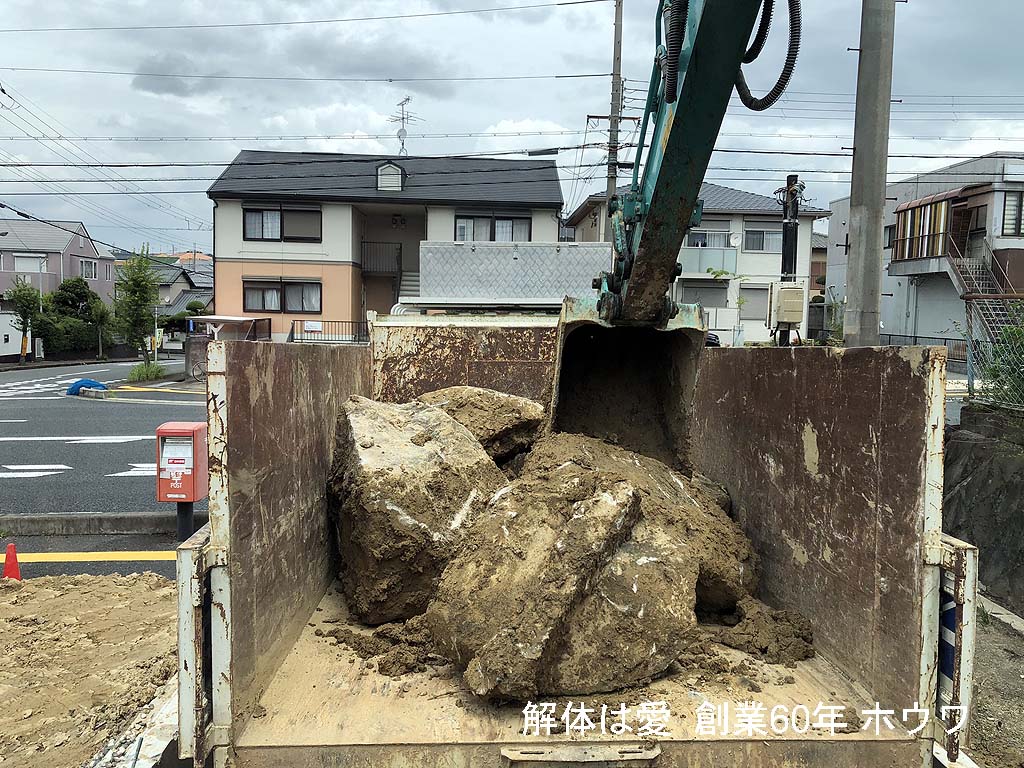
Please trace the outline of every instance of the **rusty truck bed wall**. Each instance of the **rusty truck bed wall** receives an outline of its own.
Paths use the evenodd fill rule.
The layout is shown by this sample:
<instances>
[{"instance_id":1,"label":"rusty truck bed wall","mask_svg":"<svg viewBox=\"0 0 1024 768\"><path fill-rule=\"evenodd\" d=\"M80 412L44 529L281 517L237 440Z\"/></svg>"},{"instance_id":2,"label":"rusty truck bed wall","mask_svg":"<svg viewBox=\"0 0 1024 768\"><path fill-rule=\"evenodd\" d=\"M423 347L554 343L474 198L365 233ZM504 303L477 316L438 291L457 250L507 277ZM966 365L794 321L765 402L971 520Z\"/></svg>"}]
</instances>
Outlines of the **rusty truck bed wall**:
<instances>
[{"instance_id":1,"label":"rusty truck bed wall","mask_svg":"<svg viewBox=\"0 0 1024 768\"><path fill-rule=\"evenodd\" d=\"M944 351L936 348L836 349L709 349L702 360L694 408L694 466L729 487L741 523L763 559L762 596L776 607L799 610L814 622L816 647L891 709L934 700L934 673L924 651L935 622L922 618L922 608L934 601L938 569L925 567L925 543L938 541L941 509Z\"/></svg>"},{"instance_id":2,"label":"rusty truck bed wall","mask_svg":"<svg viewBox=\"0 0 1024 768\"><path fill-rule=\"evenodd\" d=\"M469 385L494 389L544 402L549 401L555 353L557 318L552 316L465 317L445 316L391 316L372 325L374 399L392 402L406 402L427 392L455 385Z\"/></svg>"},{"instance_id":3,"label":"rusty truck bed wall","mask_svg":"<svg viewBox=\"0 0 1024 768\"><path fill-rule=\"evenodd\" d=\"M370 395L370 359L368 347L232 342L213 342L211 346L209 378L212 470L210 517L214 540L227 533L230 575L230 625L231 715L235 726L248 718L261 692L292 645L332 579L330 538L325 505L326 480L332 457L336 418L340 406L350 394Z\"/></svg>"}]
</instances>

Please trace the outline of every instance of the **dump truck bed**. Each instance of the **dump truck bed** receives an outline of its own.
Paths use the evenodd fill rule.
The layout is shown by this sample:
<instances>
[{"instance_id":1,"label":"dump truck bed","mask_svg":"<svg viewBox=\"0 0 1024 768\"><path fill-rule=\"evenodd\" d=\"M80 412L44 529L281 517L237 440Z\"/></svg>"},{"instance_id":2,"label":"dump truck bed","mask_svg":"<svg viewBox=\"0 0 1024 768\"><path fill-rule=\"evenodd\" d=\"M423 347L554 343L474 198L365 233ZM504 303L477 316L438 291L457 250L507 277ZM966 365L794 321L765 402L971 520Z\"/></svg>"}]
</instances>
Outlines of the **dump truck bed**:
<instances>
[{"instance_id":1,"label":"dump truck bed","mask_svg":"<svg viewBox=\"0 0 1024 768\"><path fill-rule=\"evenodd\" d=\"M786 671L793 683L758 680L759 690L674 673L645 690L584 698L588 706L657 697L671 706L673 736L647 745L637 741L524 735L521 706L488 706L465 692L449 671L390 679L322 635L325 617L343 620L343 607L332 586L340 568L328 518L326 493L338 413L349 394L402 402L437 388L461 384L489 387L543 400L550 387L556 327L539 319L410 317L374 323L369 347L231 342L212 342L209 355L210 524L179 550L180 753L201 765L268 766L379 766L602 765L643 766L660 752L658 765L694 768L898 768L952 764L962 733L947 737L937 709L950 702L970 710L976 551L941 536L944 351L938 348L709 350L698 373L691 452L695 468L729 488L734 516L762 558L761 597L775 608L798 611L812 622L817 658ZM815 732L747 737L698 734L696 710L706 699L714 704L755 700L769 707L835 705L861 710L876 703L897 713L918 703L934 715L915 738L898 728L830 736Z\"/></svg>"},{"instance_id":2,"label":"dump truck bed","mask_svg":"<svg viewBox=\"0 0 1024 768\"><path fill-rule=\"evenodd\" d=\"M312 615L259 701L258 716L249 721L235 743L238 767L330 765L344 756L344 766L376 766L384 764L502 766L502 751L512 755L517 748L531 752L599 743L625 748L638 746L634 736L570 738L565 732L543 737L524 735L522 704L500 706L483 702L460 684L459 676L446 669L411 673L393 678L378 674L375 661L361 659L353 650L323 634L340 627L369 632L349 619L342 595L331 587ZM832 735L823 730L789 734L737 735L732 721L725 735L703 736L697 733L697 708L706 701L734 712L738 704L763 703L765 723L773 707L785 707L788 713L810 702L847 706L847 713L875 707L868 693L819 656L791 667L769 666L771 682L762 682L757 693L750 690L742 674L699 675L708 680L699 683L685 670L637 690L583 697L590 707L599 702L634 708L643 701L666 701L672 714L669 729L673 737L658 740L662 755L658 765L694 765L692 758L705 755L716 766L746 765L737 758L755 745L759 751L779 740L777 754L788 758L813 753L836 765L913 765L919 756L920 744L901 728L875 735L873 728ZM720 646L716 649L734 666L751 659L744 652ZM559 716L568 700L557 699ZM775 683L788 675L793 682Z\"/></svg>"}]
</instances>

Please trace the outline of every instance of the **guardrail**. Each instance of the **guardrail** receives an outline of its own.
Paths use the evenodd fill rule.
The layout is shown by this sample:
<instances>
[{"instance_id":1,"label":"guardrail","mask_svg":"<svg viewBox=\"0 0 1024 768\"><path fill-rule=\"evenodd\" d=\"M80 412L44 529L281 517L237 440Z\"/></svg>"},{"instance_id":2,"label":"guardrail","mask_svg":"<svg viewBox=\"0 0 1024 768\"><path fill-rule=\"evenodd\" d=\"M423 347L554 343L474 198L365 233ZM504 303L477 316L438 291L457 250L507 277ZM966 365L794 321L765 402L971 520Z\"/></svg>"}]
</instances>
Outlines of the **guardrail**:
<instances>
[{"instance_id":1,"label":"guardrail","mask_svg":"<svg viewBox=\"0 0 1024 768\"><path fill-rule=\"evenodd\" d=\"M289 340L294 342L313 343L354 344L363 344L369 342L369 329L367 321L293 320Z\"/></svg>"}]
</instances>

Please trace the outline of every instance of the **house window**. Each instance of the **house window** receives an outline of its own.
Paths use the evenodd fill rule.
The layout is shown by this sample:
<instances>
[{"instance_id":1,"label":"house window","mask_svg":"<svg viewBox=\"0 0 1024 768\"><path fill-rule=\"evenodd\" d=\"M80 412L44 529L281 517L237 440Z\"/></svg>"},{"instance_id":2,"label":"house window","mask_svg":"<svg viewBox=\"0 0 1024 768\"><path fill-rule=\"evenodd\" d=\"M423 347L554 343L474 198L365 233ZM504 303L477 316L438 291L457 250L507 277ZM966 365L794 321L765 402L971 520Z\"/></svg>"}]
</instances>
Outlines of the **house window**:
<instances>
[{"instance_id":1,"label":"house window","mask_svg":"<svg viewBox=\"0 0 1024 768\"><path fill-rule=\"evenodd\" d=\"M322 288L320 282L306 281L244 281L243 286L243 310L247 312L281 312L313 314L321 314L322 300Z\"/></svg>"},{"instance_id":2,"label":"house window","mask_svg":"<svg viewBox=\"0 0 1024 768\"><path fill-rule=\"evenodd\" d=\"M321 284L317 282L284 282L285 312L320 314L321 310L321 297L322 293Z\"/></svg>"},{"instance_id":3,"label":"house window","mask_svg":"<svg viewBox=\"0 0 1024 768\"><path fill-rule=\"evenodd\" d=\"M21 273L41 273L46 271L47 265L47 257L44 255L22 255L14 254L14 271Z\"/></svg>"},{"instance_id":4,"label":"house window","mask_svg":"<svg viewBox=\"0 0 1024 768\"><path fill-rule=\"evenodd\" d=\"M399 166L389 163L379 167L377 173L377 187L378 191L402 191L403 187L403 171Z\"/></svg>"},{"instance_id":5,"label":"house window","mask_svg":"<svg viewBox=\"0 0 1024 768\"><path fill-rule=\"evenodd\" d=\"M243 212L243 239L249 241L322 242L322 210L318 207L286 206L269 206L264 208L256 208L246 207Z\"/></svg>"},{"instance_id":6,"label":"house window","mask_svg":"<svg viewBox=\"0 0 1024 768\"><path fill-rule=\"evenodd\" d=\"M84 246L84 239L83 235L79 234L78 237L78 244L79 248L83 248Z\"/></svg>"},{"instance_id":7,"label":"house window","mask_svg":"<svg viewBox=\"0 0 1024 768\"><path fill-rule=\"evenodd\" d=\"M887 225L884 230L884 243L885 241L884 249L889 250L893 249L897 234L897 225Z\"/></svg>"},{"instance_id":8,"label":"house window","mask_svg":"<svg viewBox=\"0 0 1024 768\"><path fill-rule=\"evenodd\" d=\"M243 282L243 310L247 312L257 312L270 311L277 312L281 311L281 284L274 282L259 282L253 283Z\"/></svg>"},{"instance_id":9,"label":"house window","mask_svg":"<svg viewBox=\"0 0 1024 768\"><path fill-rule=\"evenodd\" d=\"M508 242L530 242L532 234L532 220L527 217L497 216L480 216L460 215L456 217L455 240L460 242L481 241Z\"/></svg>"},{"instance_id":10,"label":"house window","mask_svg":"<svg viewBox=\"0 0 1024 768\"><path fill-rule=\"evenodd\" d=\"M1019 237L1024 236L1024 229L1022 229L1022 209L1024 209L1024 192L1009 192L1005 192L1002 235L1008 237Z\"/></svg>"},{"instance_id":11,"label":"house window","mask_svg":"<svg viewBox=\"0 0 1024 768\"><path fill-rule=\"evenodd\" d=\"M729 248L729 232L721 231L714 231L692 230L687 234L686 247L698 247Z\"/></svg>"},{"instance_id":12,"label":"house window","mask_svg":"<svg viewBox=\"0 0 1024 768\"><path fill-rule=\"evenodd\" d=\"M741 304L739 312L740 320L766 320L768 311L768 288L740 287L740 294Z\"/></svg>"},{"instance_id":13,"label":"house window","mask_svg":"<svg viewBox=\"0 0 1024 768\"><path fill-rule=\"evenodd\" d=\"M770 231L753 229L749 229L744 232L744 251L775 253L782 253L782 231Z\"/></svg>"},{"instance_id":14,"label":"house window","mask_svg":"<svg viewBox=\"0 0 1024 768\"><path fill-rule=\"evenodd\" d=\"M86 279L96 279L98 274L97 263L98 262L86 260L80 260L81 272L81 276Z\"/></svg>"},{"instance_id":15,"label":"house window","mask_svg":"<svg viewBox=\"0 0 1024 768\"><path fill-rule=\"evenodd\" d=\"M110 282L112 271L111 266L108 262L105 265L105 280Z\"/></svg>"}]
</instances>

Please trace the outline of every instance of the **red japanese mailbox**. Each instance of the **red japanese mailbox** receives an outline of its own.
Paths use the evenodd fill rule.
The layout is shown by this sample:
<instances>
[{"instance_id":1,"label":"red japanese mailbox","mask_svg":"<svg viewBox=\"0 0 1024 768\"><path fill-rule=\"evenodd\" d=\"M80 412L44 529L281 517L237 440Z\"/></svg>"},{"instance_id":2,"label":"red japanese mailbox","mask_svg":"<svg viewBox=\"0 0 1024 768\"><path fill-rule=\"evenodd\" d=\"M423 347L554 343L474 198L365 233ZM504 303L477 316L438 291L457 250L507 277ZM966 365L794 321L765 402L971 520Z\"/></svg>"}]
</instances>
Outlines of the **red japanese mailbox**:
<instances>
[{"instance_id":1,"label":"red japanese mailbox","mask_svg":"<svg viewBox=\"0 0 1024 768\"><path fill-rule=\"evenodd\" d=\"M209 489L207 434L207 424L202 422L168 422L157 428L157 500L163 502L177 502L178 532L179 540L184 540L193 534L193 503L207 497Z\"/></svg>"}]
</instances>

